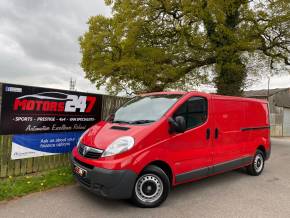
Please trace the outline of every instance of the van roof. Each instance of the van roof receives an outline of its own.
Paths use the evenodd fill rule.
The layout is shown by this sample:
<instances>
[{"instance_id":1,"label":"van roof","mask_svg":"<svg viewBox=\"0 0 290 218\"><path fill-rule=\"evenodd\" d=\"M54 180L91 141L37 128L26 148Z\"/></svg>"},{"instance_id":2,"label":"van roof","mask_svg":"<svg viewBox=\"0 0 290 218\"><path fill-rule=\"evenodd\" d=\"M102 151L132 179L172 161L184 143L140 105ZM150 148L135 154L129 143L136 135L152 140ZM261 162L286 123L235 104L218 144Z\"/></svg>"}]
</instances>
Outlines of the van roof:
<instances>
[{"instance_id":1,"label":"van roof","mask_svg":"<svg viewBox=\"0 0 290 218\"><path fill-rule=\"evenodd\" d=\"M168 91L164 92L157 92L147 93L141 94L141 96L156 95L184 95L188 93L189 92L181 91Z\"/></svg>"},{"instance_id":2,"label":"van roof","mask_svg":"<svg viewBox=\"0 0 290 218\"><path fill-rule=\"evenodd\" d=\"M253 101L255 102L268 103L268 101L260 99L251 98L241 97L233 96L229 96L214 94L202 92L196 91L184 92L186 91L167 91L165 92L156 92L141 94L141 96L156 95L176 95L197 94L210 95L214 98L218 99L239 100Z\"/></svg>"},{"instance_id":3,"label":"van roof","mask_svg":"<svg viewBox=\"0 0 290 218\"><path fill-rule=\"evenodd\" d=\"M252 98L248 98L235 96L227 96L223 95L211 94L213 97L214 98L218 99L231 100L249 101L256 102L264 103L268 103L268 101L266 100Z\"/></svg>"}]
</instances>

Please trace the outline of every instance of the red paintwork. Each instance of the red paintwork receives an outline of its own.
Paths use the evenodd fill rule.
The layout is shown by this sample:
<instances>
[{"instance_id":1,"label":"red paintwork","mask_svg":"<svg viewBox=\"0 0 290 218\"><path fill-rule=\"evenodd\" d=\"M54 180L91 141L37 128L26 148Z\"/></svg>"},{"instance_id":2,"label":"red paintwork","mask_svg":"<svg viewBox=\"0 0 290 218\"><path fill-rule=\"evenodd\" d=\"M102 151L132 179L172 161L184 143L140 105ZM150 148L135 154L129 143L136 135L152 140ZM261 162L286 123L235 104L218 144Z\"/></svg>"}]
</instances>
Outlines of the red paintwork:
<instances>
[{"instance_id":1,"label":"red paintwork","mask_svg":"<svg viewBox=\"0 0 290 218\"><path fill-rule=\"evenodd\" d=\"M133 125L110 123L102 121L92 127L82 139L82 143L94 147L102 149L106 149L113 141L121 136L132 136L135 140L135 146L130 150L114 156L101 158L96 160L86 158L78 154L76 148L73 149L73 156L86 163L99 167L109 169L129 169L139 174L146 166L154 161L164 161L172 170L173 185L177 185L175 180L175 176L182 173L247 156L253 156L257 148L262 144L266 150L270 149L269 129L263 129L256 131L241 131L241 128L250 127L269 126L269 119L268 104L266 101L235 97L231 97L215 95L198 92L161 92L152 94L183 94L183 96L159 121L146 125ZM209 107L208 114L208 120L202 125L198 127L179 134L170 134L168 130L169 129L168 118L188 99L193 96L202 96L207 98ZM111 126L118 126L116 125L130 127L128 131L111 130ZM206 129L211 128L211 136L210 140L206 140ZM214 139L214 129L219 127L219 135L218 139Z\"/></svg>"}]
</instances>

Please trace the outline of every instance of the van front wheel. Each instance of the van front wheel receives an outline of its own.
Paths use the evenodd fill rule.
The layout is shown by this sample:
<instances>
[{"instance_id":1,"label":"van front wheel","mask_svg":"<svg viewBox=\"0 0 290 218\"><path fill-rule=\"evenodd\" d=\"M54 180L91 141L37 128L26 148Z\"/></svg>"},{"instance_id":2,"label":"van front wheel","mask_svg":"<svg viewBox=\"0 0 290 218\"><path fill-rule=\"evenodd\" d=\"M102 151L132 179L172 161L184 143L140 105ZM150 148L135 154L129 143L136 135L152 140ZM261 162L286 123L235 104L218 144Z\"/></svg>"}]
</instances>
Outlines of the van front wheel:
<instances>
[{"instance_id":1,"label":"van front wheel","mask_svg":"<svg viewBox=\"0 0 290 218\"><path fill-rule=\"evenodd\" d=\"M136 182L134 187L132 199L135 204L140 207L147 208L151 208L156 207L162 204L166 199L170 189L170 182L167 175L166 174L162 169L154 165L149 165L151 166L146 167L142 173L138 178Z\"/></svg>"},{"instance_id":2,"label":"van front wheel","mask_svg":"<svg viewBox=\"0 0 290 218\"><path fill-rule=\"evenodd\" d=\"M263 152L259 150L258 149L255 155L251 164L247 167L247 171L249 175L257 176L261 174L264 168L265 160Z\"/></svg>"}]
</instances>

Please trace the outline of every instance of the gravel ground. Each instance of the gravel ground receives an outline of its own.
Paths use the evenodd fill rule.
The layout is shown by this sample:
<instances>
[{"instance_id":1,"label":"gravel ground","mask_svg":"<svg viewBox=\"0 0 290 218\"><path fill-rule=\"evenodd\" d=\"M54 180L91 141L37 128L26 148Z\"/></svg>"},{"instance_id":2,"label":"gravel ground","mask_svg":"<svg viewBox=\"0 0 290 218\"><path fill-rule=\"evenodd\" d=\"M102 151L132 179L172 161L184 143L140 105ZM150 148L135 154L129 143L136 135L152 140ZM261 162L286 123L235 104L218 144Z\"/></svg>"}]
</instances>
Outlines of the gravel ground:
<instances>
[{"instance_id":1,"label":"gravel ground","mask_svg":"<svg viewBox=\"0 0 290 218\"><path fill-rule=\"evenodd\" d=\"M188 184L179 186L172 190L167 200L161 207L153 209L142 209L134 207L127 201L120 201L106 200L95 196L87 191L76 185L54 189L46 192L32 194L28 196L10 201L0 203L0 218L18 217L25 218L59 217L64 218L84 217L88 218L93 217L98 217L102 218L109 217L164 217L168 218L173 217L247 217L290 217L290 138L276 138L272 140L272 155L269 161L266 162L265 170L261 176L257 177L248 176L243 170L235 171L212 177Z\"/></svg>"}]
</instances>

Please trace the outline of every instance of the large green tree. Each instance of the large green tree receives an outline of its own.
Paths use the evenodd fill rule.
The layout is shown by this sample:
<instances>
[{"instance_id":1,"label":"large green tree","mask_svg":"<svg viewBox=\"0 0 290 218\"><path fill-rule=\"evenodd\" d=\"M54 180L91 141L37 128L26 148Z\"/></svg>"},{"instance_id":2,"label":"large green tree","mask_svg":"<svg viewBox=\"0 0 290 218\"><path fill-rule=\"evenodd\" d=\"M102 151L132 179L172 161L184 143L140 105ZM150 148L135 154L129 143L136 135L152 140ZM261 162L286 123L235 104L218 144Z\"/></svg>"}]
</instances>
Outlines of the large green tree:
<instances>
[{"instance_id":1,"label":"large green tree","mask_svg":"<svg viewBox=\"0 0 290 218\"><path fill-rule=\"evenodd\" d=\"M100 15L92 17L88 20L89 30L80 39L81 51L83 55L81 65L85 72L88 79L95 83L97 87L105 85L109 91L117 93L123 90L130 90L136 93L152 91L161 91L165 89L182 87L189 84L197 84L208 81L208 72L211 72L212 80L219 94L234 95L241 95L245 86L247 75L252 72L247 71L247 63L257 56L266 60L271 59L272 66L290 65L289 55L290 51L290 0L169 0L105 0L106 4L112 7L112 16L106 17Z\"/></svg>"}]
</instances>

